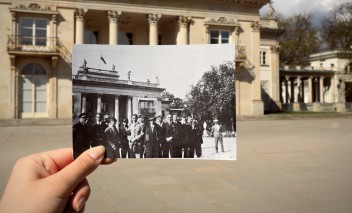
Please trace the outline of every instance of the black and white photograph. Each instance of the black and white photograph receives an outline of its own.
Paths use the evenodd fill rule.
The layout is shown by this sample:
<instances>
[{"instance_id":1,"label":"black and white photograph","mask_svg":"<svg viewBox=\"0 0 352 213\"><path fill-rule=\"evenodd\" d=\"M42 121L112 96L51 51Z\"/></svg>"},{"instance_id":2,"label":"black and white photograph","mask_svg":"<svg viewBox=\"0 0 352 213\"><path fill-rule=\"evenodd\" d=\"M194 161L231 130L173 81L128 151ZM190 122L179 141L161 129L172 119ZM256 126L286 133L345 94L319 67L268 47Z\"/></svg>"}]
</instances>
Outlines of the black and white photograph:
<instances>
[{"instance_id":1,"label":"black and white photograph","mask_svg":"<svg viewBox=\"0 0 352 213\"><path fill-rule=\"evenodd\" d=\"M212 45L165 45L161 46L143 45L130 46L126 45L82 45L73 45L72 78L72 99L73 139L74 159L91 147L102 145L105 147L105 158L160 158L236 160L236 122L235 67L233 63L235 56L235 46L230 44Z\"/></svg>"}]
</instances>

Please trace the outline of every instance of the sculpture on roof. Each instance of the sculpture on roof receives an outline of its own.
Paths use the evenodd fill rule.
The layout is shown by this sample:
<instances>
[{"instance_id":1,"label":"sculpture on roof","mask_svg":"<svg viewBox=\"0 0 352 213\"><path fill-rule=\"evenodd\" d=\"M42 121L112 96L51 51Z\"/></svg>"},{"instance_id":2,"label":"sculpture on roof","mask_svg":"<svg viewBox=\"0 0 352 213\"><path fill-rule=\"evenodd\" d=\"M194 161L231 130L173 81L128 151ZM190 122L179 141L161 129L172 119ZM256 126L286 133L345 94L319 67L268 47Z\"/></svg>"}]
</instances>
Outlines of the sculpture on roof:
<instances>
[{"instance_id":1,"label":"sculpture on roof","mask_svg":"<svg viewBox=\"0 0 352 213\"><path fill-rule=\"evenodd\" d=\"M128 71L128 80L131 80L131 71Z\"/></svg>"},{"instance_id":2,"label":"sculpture on roof","mask_svg":"<svg viewBox=\"0 0 352 213\"><path fill-rule=\"evenodd\" d=\"M269 9L267 15L269 18L274 18L275 16L275 10L273 6L273 2L271 1L269 4Z\"/></svg>"}]
</instances>

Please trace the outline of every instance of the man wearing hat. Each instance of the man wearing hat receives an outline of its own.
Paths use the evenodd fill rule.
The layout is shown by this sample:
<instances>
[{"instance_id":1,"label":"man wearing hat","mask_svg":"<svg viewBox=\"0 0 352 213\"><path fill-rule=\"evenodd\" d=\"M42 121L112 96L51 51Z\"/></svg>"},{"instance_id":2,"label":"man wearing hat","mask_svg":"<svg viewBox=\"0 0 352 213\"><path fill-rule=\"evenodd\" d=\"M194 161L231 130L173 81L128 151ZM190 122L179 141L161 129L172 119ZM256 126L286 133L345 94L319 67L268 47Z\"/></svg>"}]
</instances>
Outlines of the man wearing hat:
<instances>
[{"instance_id":1,"label":"man wearing hat","mask_svg":"<svg viewBox=\"0 0 352 213\"><path fill-rule=\"evenodd\" d=\"M145 152L146 158L158 158L159 144L159 137L158 128L155 123L156 118L154 117L151 118L147 120L149 120L149 124L146 128L145 133L145 141L144 139L145 145Z\"/></svg>"},{"instance_id":2,"label":"man wearing hat","mask_svg":"<svg viewBox=\"0 0 352 213\"><path fill-rule=\"evenodd\" d=\"M157 115L159 116L156 116L156 120L155 122L157 126L159 134L159 144L158 148L159 148L158 154L158 158L163 158L163 156L168 157L168 149L166 141L166 125L163 121L163 119L161 115Z\"/></svg>"},{"instance_id":3,"label":"man wearing hat","mask_svg":"<svg viewBox=\"0 0 352 213\"><path fill-rule=\"evenodd\" d=\"M87 122L88 122L89 116L85 113L81 113L79 116L79 122L73 125L73 147L74 159L75 159L81 154L85 151L90 148L91 140L90 128Z\"/></svg>"},{"instance_id":4,"label":"man wearing hat","mask_svg":"<svg viewBox=\"0 0 352 213\"><path fill-rule=\"evenodd\" d=\"M128 130L128 134L130 135L129 140L129 144L130 148L129 153L129 158L139 158L143 157L143 153L144 151L143 147L144 133L144 124L137 120L140 119L140 121L142 117L141 115L139 119L136 114L133 114L132 119L132 123L129 125Z\"/></svg>"},{"instance_id":5,"label":"man wearing hat","mask_svg":"<svg viewBox=\"0 0 352 213\"><path fill-rule=\"evenodd\" d=\"M212 135L215 139L215 145L216 153L218 153L218 144L220 141L222 152L224 152L223 139L222 133L224 132L223 127L219 124L219 120L216 118L213 120L214 124L211 129L211 133Z\"/></svg>"}]
</instances>

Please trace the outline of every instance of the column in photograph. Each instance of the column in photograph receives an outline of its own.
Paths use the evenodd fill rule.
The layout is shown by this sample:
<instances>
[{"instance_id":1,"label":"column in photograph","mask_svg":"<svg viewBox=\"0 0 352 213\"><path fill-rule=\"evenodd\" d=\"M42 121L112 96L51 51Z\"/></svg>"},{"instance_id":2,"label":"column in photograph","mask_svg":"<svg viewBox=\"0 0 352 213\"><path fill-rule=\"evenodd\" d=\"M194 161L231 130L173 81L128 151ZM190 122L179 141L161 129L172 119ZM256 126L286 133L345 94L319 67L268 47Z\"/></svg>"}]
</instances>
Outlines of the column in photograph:
<instances>
[{"instance_id":1,"label":"column in photograph","mask_svg":"<svg viewBox=\"0 0 352 213\"><path fill-rule=\"evenodd\" d=\"M301 76L297 76L297 81L296 79L297 83L297 102L300 102L298 103L302 102L302 89L303 85Z\"/></svg>"},{"instance_id":2,"label":"column in photograph","mask_svg":"<svg viewBox=\"0 0 352 213\"><path fill-rule=\"evenodd\" d=\"M324 78L325 77L321 76L319 82L320 96L320 103L325 103L324 96Z\"/></svg>"},{"instance_id":3,"label":"column in photograph","mask_svg":"<svg viewBox=\"0 0 352 213\"><path fill-rule=\"evenodd\" d=\"M179 16L178 22L179 26L179 34L177 42L177 45L187 45L188 43L188 26L191 20L191 17Z\"/></svg>"},{"instance_id":4,"label":"column in photograph","mask_svg":"<svg viewBox=\"0 0 352 213\"><path fill-rule=\"evenodd\" d=\"M127 118L130 122L131 121L132 115L132 97L128 96L127 99L127 108L126 106L127 112Z\"/></svg>"},{"instance_id":5,"label":"column in photograph","mask_svg":"<svg viewBox=\"0 0 352 213\"><path fill-rule=\"evenodd\" d=\"M159 14L150 14L148 15L149 29L149 45L158 45L158 22L161 17L161 15Z\"/></svg>"},{"instance_id":6,"label":"column in photograph","mask_svg":"<svg viewBox=\"0 0 352 213\"><path fill-rule=\"evenodd\" d=\"M84 17L87 11L88 10L84 9L79 8L81 9L76 9L75 13L76 23L76 34L75 43L78 44L83 44L84 40Z\"/></svg>"},{"instance_id":7,"label":"column in photograph","mask_svg":"<svg viewBox=\"0 0 352 213\"><path fill-rule=\"evenodd\" d=\"M311 97L313 97L313 93L312 84L313 77L309 76L311 77L308 77L308 103L312 103L313 102L313 98Z\"/></svg>"},{"instance_id":8,"label":"column in photograph","mask_svg":"<svg viewBox=\"0 0 352 213\"><path fill-rule=\"evenodd\" d=\"M97 94L97 113L101 113L102 112L101 107L102 106L101 99L102 94Z\"/></svg>"},{"instance_id":9,"label":"column in photograph","mask_svg":"<svg viewBox=\"0 0 352 213\"><path fill-rule=\"evenodd\" d=\"M116 126L119 127L119 97L117 94L115 97L115 111L114 115L115 113L115 118L117 121Z\"/></svg>"},{"instance_id":10,"label":"column in photograph","mask_svg":"<svg viewBox=\"0 0 352 213\"><path fill-rule=\"evenodd\" d=\"M86 100L87 96L86 98L87 95L84 93L83 92L81 98L82 102L82 106L81 113L86 113Z\"/></svg>"},{"instance_id":11,"label":"column in photograph","mask_svg":"<svg viewBox=\"0 0 352 213\"><path fill-rule=\"evenodd\" d=\"M118 19L121 14L121 11L114 11L110 10L106 13L108 14L109 26L109 44L112 45L117 45L118 43Z\"/></svg>"}]
</instances>

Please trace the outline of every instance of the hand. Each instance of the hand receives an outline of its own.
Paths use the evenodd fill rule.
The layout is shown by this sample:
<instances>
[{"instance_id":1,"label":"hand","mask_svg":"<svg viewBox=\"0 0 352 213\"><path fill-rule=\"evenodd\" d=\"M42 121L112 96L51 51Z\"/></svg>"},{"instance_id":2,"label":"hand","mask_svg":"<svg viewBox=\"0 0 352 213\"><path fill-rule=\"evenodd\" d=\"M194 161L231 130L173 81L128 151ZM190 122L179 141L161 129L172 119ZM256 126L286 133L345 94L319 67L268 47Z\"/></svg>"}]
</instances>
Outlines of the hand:
<instances>
[{"instance_id":1,"label":"hand","mask_svg":"<svg viewBox=\"0 0 352 213\"><path fill-rule=\"evenodd\" d=\"M104 159L105 148L102 145L88 150L81 154L77 159L73 161L73 157L72 149L64 149L56 150L35 154L19 159L15 165L2 197L0 204L0 212L79 212L83 212L85 204L90 194L90 188L86 177L96 169L102 162L106 164L114 162L114 159Z\"/></svg>"}]
</instances>

